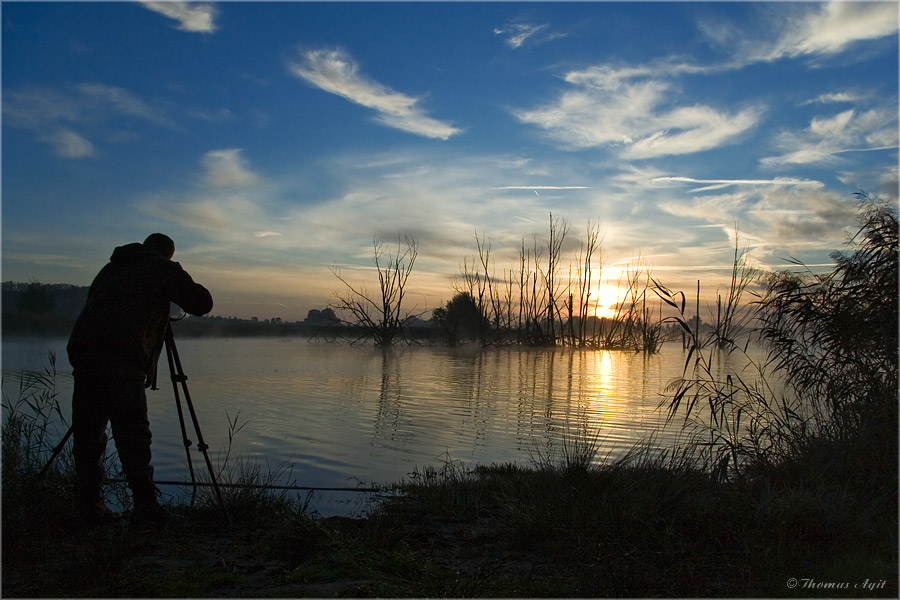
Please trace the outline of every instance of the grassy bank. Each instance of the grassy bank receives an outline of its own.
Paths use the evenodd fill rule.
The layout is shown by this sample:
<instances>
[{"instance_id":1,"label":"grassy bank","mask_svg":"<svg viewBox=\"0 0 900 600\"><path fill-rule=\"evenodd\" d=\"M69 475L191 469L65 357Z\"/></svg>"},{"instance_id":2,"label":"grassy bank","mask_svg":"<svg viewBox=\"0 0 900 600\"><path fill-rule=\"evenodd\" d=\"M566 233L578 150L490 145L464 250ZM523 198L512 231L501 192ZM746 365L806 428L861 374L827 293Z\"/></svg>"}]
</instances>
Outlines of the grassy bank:
<instances>
[{"instance_id":1,"label":"grassy bank","mask_svg":"<svg viewBox=\"0 0 900 600\"><path fill-rule=\"evenodd\" d=\"M385 500L365 518L318 518L303 511L301 502L283 494L257 493L254 498L229 496L233 525L229 527L208 497L194 507L171 507L173 519L161 532L130 532L127 521L85 534L73 526L70 479L57 472L38 485L3 478L3 596L8 597L275 597L394 596L514 597L679 596L898 597L896 500L890 489L841 462L838 449L822 449L815 462L785 465L763 486L760 479L719 484L684 461L640 456L604 468L575 464L482 467L470 471L448 462L442 470L426 470L398 485L398 494Z\"/></svg>"}]
</instances>

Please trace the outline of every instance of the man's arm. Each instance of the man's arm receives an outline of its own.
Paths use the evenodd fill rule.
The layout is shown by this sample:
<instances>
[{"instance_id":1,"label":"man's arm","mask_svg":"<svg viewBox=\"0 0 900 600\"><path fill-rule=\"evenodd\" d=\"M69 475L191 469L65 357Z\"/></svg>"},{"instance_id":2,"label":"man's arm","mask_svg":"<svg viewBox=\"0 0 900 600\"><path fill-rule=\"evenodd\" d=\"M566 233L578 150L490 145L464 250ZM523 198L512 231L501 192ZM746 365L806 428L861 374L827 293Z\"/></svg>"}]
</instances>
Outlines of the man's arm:
<instances>
[{"instance_id":1,"label":"man's arm","mask_svg":"<svg viewBox=\"0 0 900 600\"><path fill-rule=\"evenodd\" d=\"M190 275L181 267L179 263L173 263L177 269L175 284L174 296L171 300L188 313L199 316L205 315L211 311L213 306L213 300L209 291L203 286L194 282Z\"/></svg>"}]
</instances>

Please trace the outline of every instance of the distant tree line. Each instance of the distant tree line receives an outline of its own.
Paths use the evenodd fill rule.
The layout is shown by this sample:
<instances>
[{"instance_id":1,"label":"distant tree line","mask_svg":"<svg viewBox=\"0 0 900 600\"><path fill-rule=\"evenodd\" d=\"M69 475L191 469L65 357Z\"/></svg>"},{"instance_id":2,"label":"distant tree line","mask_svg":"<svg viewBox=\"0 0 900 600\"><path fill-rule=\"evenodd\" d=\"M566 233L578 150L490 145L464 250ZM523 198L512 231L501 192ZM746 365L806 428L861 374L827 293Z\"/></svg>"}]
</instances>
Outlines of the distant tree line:
<instances>
[{"instance_id":1,"label":"distant tree line","mask_svg":"<svg viewBox=\"0 0 900 600\"><path fill-rule=\"evenodd\" d=\"M89 287L66 284L46 284L36 281L26 282L2 282L2 327L4 336L68 336L87 299ZM287 336L298 335L321 338L336 338L346 327L336 315L333 309L327 308L309 310L305 321L286 321L279 317L261 319L254 317L247 319L220 316L198 317L193 316L173 322L173 329L177 335L188 337L218 336L229 337L254 336ZM179 310L173 310L173 314L180 314Z\"/></svg>"},{"instance_id":2,"label":"distant tree line","mask_svg":"<svg viewBox=\"0 0 900 600\"><path fill-rule=\"evenodd\" d=\"M4 336L25 335L42 335L53 336L68 335L87 298L88 288L65 284L43 284L35 281L25 283L17 282L2 282L2 330Z\"/></svg>"}]
</instances>

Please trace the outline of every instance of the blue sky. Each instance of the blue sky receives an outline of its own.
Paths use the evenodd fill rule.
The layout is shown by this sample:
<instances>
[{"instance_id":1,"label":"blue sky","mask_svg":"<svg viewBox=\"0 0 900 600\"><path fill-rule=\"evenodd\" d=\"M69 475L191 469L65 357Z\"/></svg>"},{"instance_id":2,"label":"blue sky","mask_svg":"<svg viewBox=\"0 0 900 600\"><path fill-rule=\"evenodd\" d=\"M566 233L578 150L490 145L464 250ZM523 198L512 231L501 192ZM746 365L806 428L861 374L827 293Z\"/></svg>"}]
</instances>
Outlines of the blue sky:
<instances>
[{"instance_id":1,"label":"blue sky","mask_svg":"<svg viewBox=\"0 0 900 600\"><path fill-rule=\"evenodd\" d=\"M2 279L87 285L115 247L161 230L176 239L176 259L213 292L218 316L302 319L309 309L326 307L341 288L331 268L351 281L371 284L373 237L394 249L401 234L417 239L419 254L410 282L409 307L431 308L450 299L462 263L476 255L475 235L489 239L498 274L517 262L522 240L546 239L550 212L570 223L567 251L574 252L590 221L601 224L603 283L615 284L623 267L640 257L669 288L714 291L729 275L735 232L761 268L785 268L793 257L818 266L852 234L858 189L896 200L898 183L898 3L350 3L55 3L3 2L2 15Z\"/></svg>"}]
</instances>

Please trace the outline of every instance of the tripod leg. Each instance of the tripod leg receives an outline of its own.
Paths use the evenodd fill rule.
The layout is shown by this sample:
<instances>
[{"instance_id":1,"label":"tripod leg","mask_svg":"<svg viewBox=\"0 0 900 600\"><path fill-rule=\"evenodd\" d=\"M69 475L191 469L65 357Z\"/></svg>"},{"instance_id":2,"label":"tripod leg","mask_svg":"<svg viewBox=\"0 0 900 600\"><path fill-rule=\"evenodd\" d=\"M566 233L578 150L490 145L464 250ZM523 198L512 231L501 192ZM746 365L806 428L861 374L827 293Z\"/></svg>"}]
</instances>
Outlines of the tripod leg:
<instances>
[{"instance_id":1,"label":"tripod leg","mask_svg":"<svg viewBox=\"0 0 900 600\"><path fill-rule=\"evenodd\" d=\"M183 370L174 340L174 336L170 325L167 330L166 338L167 350L170 360L170 365L174 365L173 373L177 372L178 379L181 384L185 399L194 427L198 440L198 448L203 453L215 494L229 524L231 524L230 517L216 477L215 472L207 451L208 446L203 439L198 419L192 402L187 384L187 378ZM184 423L182 418L182 427L184 430ZM181 410L179 402L179 415ZM173 375L173 382L176 376Z\"/></svg>"},{"instance_id":2,"label":"tripod leg","mask_svg":"<svg viewBox=\"0 0 900 600\"><path fill-rule=\"evenodd\" d=\"M179 419L183 443L185 450L187 462L193 488L191 499L191 505L194 504L197 492L196 480L189 449L192 443L187 434L179 389L179 383L183 384L186 379L180 371L176 371L176 366L174 361L175 351L173 335L169 326L165 339L165 344L167 357L171 378L173 385L177 411Z\"/></svg>"},{"instance_id":3,"label":"tripod leg","mask_svg":"<svg viewBox=\"0 0 900 600\"><path fill-rule=\"evenodd\" d=\"M203 440L202 434L200 430L200 426L192 403L185 388L187 403L198 439L198 447L202 452L204 456L210 476L211 482L219 503L226 517L226 520L231 524L230 517L219 486L215 474L208 452L208 446Z\"/></svg>"},{"instance_id":4,"label":"tripod leg","mask_svg":"<svg viewBox=\"0 0 900 600\"><path fill-rule=\"evenodd\" d=\"M71 425L59 444L54 448L50 457L36 478L40 478L44 475L56 458L61 452L68 440L73 435L73 428Z\"/></svg>"}]
</instances>

